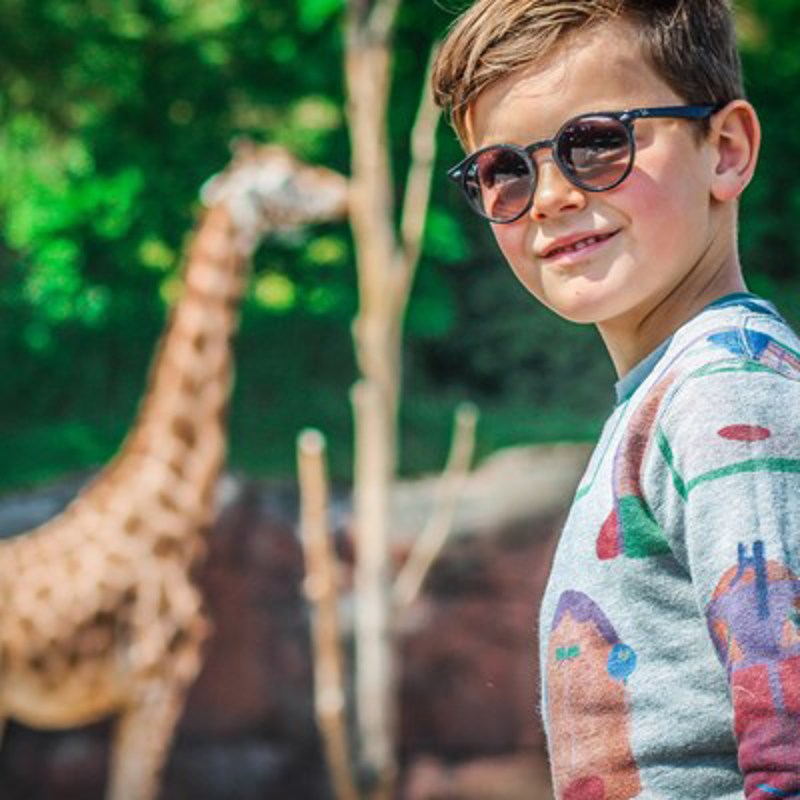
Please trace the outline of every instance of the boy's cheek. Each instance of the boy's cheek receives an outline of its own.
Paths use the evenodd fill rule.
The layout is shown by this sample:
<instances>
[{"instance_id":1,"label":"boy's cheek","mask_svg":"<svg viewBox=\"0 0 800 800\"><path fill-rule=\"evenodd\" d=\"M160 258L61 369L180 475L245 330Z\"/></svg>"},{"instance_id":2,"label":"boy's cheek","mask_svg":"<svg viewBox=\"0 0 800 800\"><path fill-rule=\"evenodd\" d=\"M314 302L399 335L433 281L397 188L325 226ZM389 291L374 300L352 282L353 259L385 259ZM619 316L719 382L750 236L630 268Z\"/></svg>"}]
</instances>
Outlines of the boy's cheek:
<instances>
[{"instance_id":1,"label":"boy's cheek","mask_svg":"<svg viewBox=\"0 0 800 800\"><path fill-rule=\"evenodd\" d=\"M516 275L518 279L530 289L529 282L533 275L534 265L532 242L529 242L527 233L528 227L524 219L507 225L491 225L494 237L506 261Z\"/></svg>"},{"instance_id":2,"label":"boy's cheek","mask_svg":"<svg viewBox=\"0 0 800 800\"><path fill-rule=\"evenodd\" d=\"M528 247L528 233L529 227L524 218L513 223L503 225L491 224L492 232L499 247L508 262L513 266L525 257L532 259L532 244Z\"/></svg>"},{"instance_id":3,"label":"boy's cheek","mask_svg":"<svg viewBox=\"0 0 800 800\"><path fill-rule=\"evenodd\" d=\"M496 226L503 229L502 233L496 234L496 239L502 253L507 266L526 291L543 304L550 306L547 297L550 293L546 285L547 277L542 268L533 255L533 243L527 238L526 234L511 230L505 230L516 227L513 223L508 226Z\"/></svg>"}]
</instances>

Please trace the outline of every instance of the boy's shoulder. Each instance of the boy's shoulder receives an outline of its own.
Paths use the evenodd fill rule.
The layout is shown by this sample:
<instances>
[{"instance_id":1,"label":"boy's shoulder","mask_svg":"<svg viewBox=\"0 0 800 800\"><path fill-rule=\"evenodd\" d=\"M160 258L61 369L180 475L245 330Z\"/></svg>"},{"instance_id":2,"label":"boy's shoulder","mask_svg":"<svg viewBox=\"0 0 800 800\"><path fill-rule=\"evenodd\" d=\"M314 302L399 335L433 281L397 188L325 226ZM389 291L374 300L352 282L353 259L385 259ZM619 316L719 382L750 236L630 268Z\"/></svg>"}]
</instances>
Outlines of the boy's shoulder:
<instances>
[{"instance_id":1,"label":"boy's shoulder","mask_svg":"<svg viewBox=\"0 0 800 800\"><path fill-rule=\"evenodd\" d=\"M657 477L665 468L671 476L671 482L684 501L695 488L718 478L740 474L800 472L800 339L772 305L760 299L741 299L709 309L683 327L675 336L661 362L661 373L644 393L630 419L628 441L634 440L648 426L648 438L654 446L643 468Z\"/></svg>"},{"instance_id":2,"label":"boy's shoulder","mask_svg":"<svg viewBox=\"0 0 800 800\"><path fill-rule=\"evenodd\" d=\"M797 458L791 453L800 453L800 339L771 303L751 295L736 295L719 301L682 326L673 336L645 378L620 410L620 425L615 424L619 462L629 464L638 481L646 481L645 474L653 471L657 476L665 465L672 471L680 461L687 477L729 462L754 458L757 450L767 457L780 443L780 457Z\"/></svg>"},{"instance_id":3,"label":"boy's shoulder","mask_svg":"<svg viewBox=\"0 0 800 800\"><path fill-rule=\"evenodd\" d=\"M641 490L657 502L668 482L684 500L700 476L714 474L721 470L742 470L756 460L765 459L770 468L800 472L800 339L771 303L747 294L722 299L682 326L643 366L647 375L636 377L636 388L621 389L625 396L607 422L575 499L580 502L589 494L602 470L610 469L615 496L640 496Z\"/></svg>"},{"instance_id":4,"label":"boy's shoulder","mask_svg":"<svg viewBox=\"0 0 800 800\"><path fill-rule=\"evenodd\" d=\"M659 417L668 414L672 405L691 396L692 401L704 405L720 401L726 396L733 405L770 404L772 386L788 384L792 391L800 391L800 338L771 303L752 295L735 295L717 302L680 328L672 338L641 393L640 402L651 406L657 401Z\"/></svg>"}]
</instances>

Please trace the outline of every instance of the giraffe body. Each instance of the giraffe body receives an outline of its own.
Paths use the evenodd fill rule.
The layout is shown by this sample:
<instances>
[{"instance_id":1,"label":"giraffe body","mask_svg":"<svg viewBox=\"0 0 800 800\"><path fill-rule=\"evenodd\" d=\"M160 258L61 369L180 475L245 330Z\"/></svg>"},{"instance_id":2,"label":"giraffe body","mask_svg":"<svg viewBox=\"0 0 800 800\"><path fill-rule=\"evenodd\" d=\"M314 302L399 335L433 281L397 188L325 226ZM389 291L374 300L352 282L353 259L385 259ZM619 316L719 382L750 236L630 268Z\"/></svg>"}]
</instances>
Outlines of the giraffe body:
<instances>
[{"instance_id":1,"label":"giraffe body","mask_svg":"<svg viewBox=\"0 0 800 800\"><path fill-rule=\"evenodd\" d=\"M246 286L251 253L263 235L346 215L347 181L335 172L302 164L279 147L240 146L231 166L204 186L205 211L184 265L182 297L174 308L150 375L149 385L136 422L117 455L60 515L31 531L0 544L0 727L8 717L39 728L70 728L113 715L117 716L107 800L152 800L157 794L159 777L188 689L202 665L202 646L210 631L193 573L205 551L204 534L214 517L216 484L225 459L225 410L232 385L231 340L237 327L239 302Z\"/></svg>"}]
</instances>

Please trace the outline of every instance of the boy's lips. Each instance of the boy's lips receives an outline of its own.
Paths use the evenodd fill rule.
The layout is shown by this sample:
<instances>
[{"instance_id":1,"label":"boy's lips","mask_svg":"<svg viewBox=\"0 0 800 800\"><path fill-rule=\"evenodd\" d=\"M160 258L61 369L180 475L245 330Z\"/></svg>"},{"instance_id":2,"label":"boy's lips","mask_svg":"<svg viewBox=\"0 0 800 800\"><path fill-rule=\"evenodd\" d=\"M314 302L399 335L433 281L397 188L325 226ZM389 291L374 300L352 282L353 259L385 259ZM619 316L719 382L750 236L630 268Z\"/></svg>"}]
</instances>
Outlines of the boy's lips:
<instances>
[{"instance_id":1,"label":"boy's lips","mask_svg":"<svg viewBox=\"0 0 800 800\"><path fill-rule=\"evenodd\" d=\"M617 234L620 230L585 232L558 238L539 248L537 255L543 259L551 259L559 256L577 253L592 246L605 242Z\"/></svg>"}]
</instances>

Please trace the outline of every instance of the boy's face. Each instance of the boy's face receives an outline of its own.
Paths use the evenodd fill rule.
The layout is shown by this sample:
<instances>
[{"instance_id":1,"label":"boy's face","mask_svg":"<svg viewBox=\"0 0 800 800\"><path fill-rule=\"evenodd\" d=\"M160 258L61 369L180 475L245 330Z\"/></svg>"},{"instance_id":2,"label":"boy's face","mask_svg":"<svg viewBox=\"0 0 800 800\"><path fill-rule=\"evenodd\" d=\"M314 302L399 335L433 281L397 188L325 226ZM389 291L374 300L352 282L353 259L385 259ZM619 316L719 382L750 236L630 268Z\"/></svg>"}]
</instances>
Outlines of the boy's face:
<instances>
[{"instance_id":1,"label":"boy's face","mask_svg":"<svg viewBox=\"0 0 800 800\"><path fill-rule=\"evenodd\" d=\"M713 148L705 141L697 121L660 119L635 121L636 159L630 175L616 188L598 194L581 190L567 181L553 161L550 148L536 152L539 176L532 208L521 219L509 224L491 226L501 249L521 283L544 304L569 320L606 326L636 330L667 298L676 299L687 286L699 287L719 269L724 250L719 205L713 201L710 186L716 163ZM613 23L574 35L548 61L509 77L483 91L467 114L467 127L471 148L500 143L524 145L553 136L565 121L581 113L685 104L642 58L633 29L626 23Z\"/></svg>"}]
</instances>

